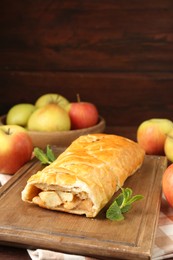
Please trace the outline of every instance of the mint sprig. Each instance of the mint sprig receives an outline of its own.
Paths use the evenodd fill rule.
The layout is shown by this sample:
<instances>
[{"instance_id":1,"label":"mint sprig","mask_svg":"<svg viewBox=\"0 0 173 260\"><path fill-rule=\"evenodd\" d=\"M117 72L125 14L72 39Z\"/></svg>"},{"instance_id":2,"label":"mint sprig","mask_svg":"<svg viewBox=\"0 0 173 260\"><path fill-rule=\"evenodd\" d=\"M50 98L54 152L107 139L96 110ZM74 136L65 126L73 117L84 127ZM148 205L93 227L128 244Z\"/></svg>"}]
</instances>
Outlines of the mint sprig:
<instances>
[{"instance_id":1,"label":"mint sprig","mask_svg":"<svg viewBox=\"0 0 173 260\"><path fill-rule=\"evenodd\" d=\"M41 149L37 147L34 148L34 154L37 159L43 164L50 164L56 159L54 154L52 150L49 145L47 145L46 150L46 152L45 152Z\"/></svg>"},{"instance_id":2,"label":"mint sprig","mask_svg":"<svg viewBox=\"0 0 173 260\"><path fill-rule=\"evenodd\" d=\"M144 196L142 195L136 195L132 196L132 189L128 188L121 188L121 190L122 192L117 196L113 202L109 207L106 212L106 218L110 220L114 220L119 221L124 220L124 216L123 214L127 212L131 209L133 203L136 201L143 199Z\"/></svg>"}]
</instances>

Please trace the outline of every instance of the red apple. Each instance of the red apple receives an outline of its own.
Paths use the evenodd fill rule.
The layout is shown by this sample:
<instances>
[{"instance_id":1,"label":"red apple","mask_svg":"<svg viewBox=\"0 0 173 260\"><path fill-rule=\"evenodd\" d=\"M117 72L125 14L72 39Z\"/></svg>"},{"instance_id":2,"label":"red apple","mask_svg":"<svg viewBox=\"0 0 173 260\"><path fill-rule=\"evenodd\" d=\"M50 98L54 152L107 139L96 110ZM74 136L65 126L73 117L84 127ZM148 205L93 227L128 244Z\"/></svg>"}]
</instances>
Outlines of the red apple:
<instances>
[{"instance_id":1,"label":"red apple","mask_svg":"<svg viewBox=\"0 0 173 260\"><path fill-rule=\"evenodd\" d=\"M173 124L171 120L165 119L154 118L154 119L147 120L141 123L138 128L137 131L137 141L141 147L145 150L146 154L164 155L164 146L167 134L173 129Z\"/></svg>"},{"instance_id":2,"label":"red apple","mask_svg":"<svg viewBox=\"0 0 173 260\"><path fill-rule=\"evenodd\" d=\"M173 206L173 164L171 164L165 171L162 177L162 190L167 201L172 208Z\"/></svg>"},{"instance_id":3,"label":"red apple","mask_svg":"<svg viewBox=\"0 0 173 260\"><path fill-rule=\"evenodd\" d=\"M22 166L28 161L30 160L32 155L33 149L33 144L31 139L27 131L23 127L15 125L1 125L0 128L0 172L6 174L13 174Z\"/></svg>"},{"instance_id":4,"label":"red apple","mask_svg":"<svg viewBox=\"0 0 173 260\"><path fill-rule=\"evenodd\" d=\"M78 129L87 128L93 126L97 124L99 115L98 116L98 111L95 105L91 103L78 101L79 102L74 102L69 104L67 110L69 113L69 114L71 121L71 129Z\"/></svg>"}]
</instances>

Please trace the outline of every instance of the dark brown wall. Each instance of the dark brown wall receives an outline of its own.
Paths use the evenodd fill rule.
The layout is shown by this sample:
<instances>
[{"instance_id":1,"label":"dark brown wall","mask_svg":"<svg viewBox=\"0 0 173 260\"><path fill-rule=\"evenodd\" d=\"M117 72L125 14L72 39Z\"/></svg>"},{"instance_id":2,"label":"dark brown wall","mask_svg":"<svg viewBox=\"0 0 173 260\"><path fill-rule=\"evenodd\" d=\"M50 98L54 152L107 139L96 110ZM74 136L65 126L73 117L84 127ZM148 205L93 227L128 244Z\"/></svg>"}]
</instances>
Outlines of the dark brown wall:
<instances>
[{"instance_id":1,"label":"dark brown wall","mask_svg":"<svg viewBox=\"0 0 173 260\"><path fill-rule=\"evenodd\" d=\"M96 103L101 115L105 117L107 125L137 125L145 119L153 117L166 117L173 120L173 0L167 0L86 0L69 0L65 1L59 0L37 0L19 1L1 0L0 5L0 114L6 113L9 108L16 103L25 102L34 102L40 95L50 92L56 92L62 94L72 101L76 101L76 94L80 93L82 100Z\"/></svg>"}]
</instances>

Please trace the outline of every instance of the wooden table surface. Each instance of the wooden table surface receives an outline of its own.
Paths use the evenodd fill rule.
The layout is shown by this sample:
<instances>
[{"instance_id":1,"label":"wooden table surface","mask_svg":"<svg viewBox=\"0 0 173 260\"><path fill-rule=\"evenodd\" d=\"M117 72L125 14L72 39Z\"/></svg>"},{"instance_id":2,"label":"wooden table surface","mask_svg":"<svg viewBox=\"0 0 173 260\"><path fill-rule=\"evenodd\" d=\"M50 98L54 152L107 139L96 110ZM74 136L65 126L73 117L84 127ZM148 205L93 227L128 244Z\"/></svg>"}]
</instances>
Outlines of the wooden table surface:
<instances>
[{"instance_id":1,"label":"wooden table surface","mask_svg":"<svg viewBox=\"0 0 173 260\"><path fill-rule=\"evenodd\" d=\"M26 250L27 249L21 248L16 248L14 247L1 245L0 248L0 259L15 260L20 260L18 259L26 260L30 259L30 258ZM121 135L133 139L131 140L136 140L136 127L107 127L105 131L107 133L111 133Z\"/></svg>"}]
</instances>

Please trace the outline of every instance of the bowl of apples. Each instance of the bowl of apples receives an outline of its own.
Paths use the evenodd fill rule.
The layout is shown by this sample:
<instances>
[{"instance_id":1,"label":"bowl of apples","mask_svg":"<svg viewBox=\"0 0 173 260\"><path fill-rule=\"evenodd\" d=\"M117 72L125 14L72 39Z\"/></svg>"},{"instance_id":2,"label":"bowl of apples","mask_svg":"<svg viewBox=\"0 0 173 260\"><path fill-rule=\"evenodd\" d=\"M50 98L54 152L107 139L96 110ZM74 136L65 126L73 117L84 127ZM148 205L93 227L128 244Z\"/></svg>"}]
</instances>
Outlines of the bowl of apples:
<instances>
[{"instance_id":1,"label":"bowl of apples","mask_svg":"<svg viewBox=\"0 0 173 260\"><path fill-rule=\"evenodd\" d=\"M104 132L106 124L105 120L100 116L96 107L94 104L87 102L81 102L78 97L77 102L69 102L64 96L54 93L48 93L39 97L34 104L28 103L22 103L14 105L7 113L6 115L1 116L0 125L19 125L25 128L28 132L32 140L34 147L38 147L44 149L48 145L55 145L59 147L66 147L70 145L72 141L79 137L79 136L94 133L99 133Z\"/></svg>"}]
</instances>

